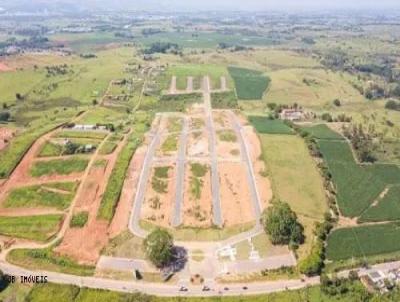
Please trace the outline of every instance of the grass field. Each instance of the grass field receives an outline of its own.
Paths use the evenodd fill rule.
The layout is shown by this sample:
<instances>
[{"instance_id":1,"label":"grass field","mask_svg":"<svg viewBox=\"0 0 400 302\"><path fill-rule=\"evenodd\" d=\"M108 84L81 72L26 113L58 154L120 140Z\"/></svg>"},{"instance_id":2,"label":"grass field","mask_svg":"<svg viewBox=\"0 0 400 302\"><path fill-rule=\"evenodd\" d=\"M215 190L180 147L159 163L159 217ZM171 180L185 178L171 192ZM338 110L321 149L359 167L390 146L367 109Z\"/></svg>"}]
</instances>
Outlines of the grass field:
<instances>
[{"instance_id":1,"label":"grass field","mask_svg":"<svg viewBox=\"0 0 400 302\"><path fill-rule=\"evenodd\" d=\"M34 177L38 177L46 175L67 175L76 172L83 172L86 168L89 160L77 157L73 158L69 158L65 160L57 160L43 161L35 162L32 166L30 170L30 174Z\"/></svg>"},{"instance_id":2,"label":"grass field","mask_svg":"<svg viewBox=\"0 0 400 302\"><path fill-rule=\"evenodd\" d=\"M338 204L343 215L351 217L357 217L374 202L385 189L389 185L399 182L400 176L400 170L397 166L391 165L384 165L376 164L364 166L359 165L355 160L349 144L346 142L327 140L319 140L318 143L321 151L330 171L337 190L337 198Z\"/></svg>"},{"instance_id":3,"label":"grass field","mask_svg":"<svg viewBox=\"0 0 400 302\"><path fill-rule=\"evenodd\" d=\"M167 153L177 151L178 147L178 136L174 134L172 135L170 135L166 138L161 147L161 149L163 153Z\"/></svg>"},{"instance_id":4,"label":"grass field","mask_svg":"<svg viewBox=\"0 0 400 302\"><path fill-rule=\"evenodd\" d=\"M300 257L305 256L311 247L312 239L312 233L315 221L322 221L324 213L328 210L327 202L325 196L322 179L319 173L315 163L309 154L309 152L303 140L297 136L289 135L273 135L261 134L260 136L263 152L263 159L266 165L266 170L268 177L271 181L273 193L276 198L289 203L290 207L295 211L305 228L306 242L304 246L300 247L299 253Z\"/></svg>"},{"instance_id":5,"label":"grass field","mask_svg":"<svg viewBox=\"0 0 400 302\"><path fill-rule=\"evenodd\" d=\"M234 81L237 95L239 99L244 100L259 100L263 98L263 95L268 86L270 82L270 78L266 76L261 72L254 70L236 67L229 67L228 69L230 74Z\"/></svg>"},{"instance_id":6,"label":"grass field","mask_svg":"<svg viewBox=\"0 0 400 302\"><path fill-rule=\"evenodd\" d=\"M63 217L62 215L44 215L40 216L11 217L0 217L0 234L7 236L21 238L34 240L43 242L48 240L52 236L56 233L61 222Z\"/></svg>"},{"instance_id":7,"label":"grass field","mask_svg":"<svg viewBox=\"0 0 400 302\"><path fill-rule=\"evenodd\" d=\"M105 132L91 131L84 131L66 130L62 130L55 135L55 137L61 138L76 139L95 139L100 140L104 139L107 135L107 133Z\"/></svg>"},{"instance_id":8,"label":"grass field","mask_svg":"<svg viewBox=\"0 0 400 302\"><path fill-rule=\"evenodd\" d=\"M211 104L213 109L234 109L238 107L238 102L235 94L232 90L227 92L222 92L212 93L211 96Z\"/></svg>"},{"instance_id":9,"label":"grass field","mask_svg":"<svg viewBox=\"0 0 400 302\"><path fill-rule=\"evenodd\" d=\"M71 202L74 196L77 187L77 183L52 183L54 184L49 184L33 186L29 187L18 188L11 191L4 202L4 207L10 208L21 207L53 207L61 210L67 208ZM62 192L57 192L57 190L62 190Z\"/></svg>"},{"instance_id":10,"label":"grass field","mask_svg":"<svg viewBox=\"0 0 400 302\"><path fill-rule=\"evenodd\" d=\"M327 256L328 259L336 261L349 259L353 257L357 258L393 252L400 250L400 242L398 239L400 235L400 225L397 223L387 223L389 224L367 226L339 229L335 231L328 237Z\"/></svg>"},{"instance_id":11,"label":"grass field","mask_svg":"<svg viewBox=\"0 0 400 302\"><path fill-rule=\"evenodd\" d=\"M272 120L262 116L249 116L248 118L250 122L255 128L258 133L265 134L294 134L294 131L287 125L281 120Z\"/></svg>"},{"instance_id":12,"label":"grass field","mask_svg":"<svg viewBox=\"0 0 400 302\"><path fill-rule=\"evenodd\" d=\"M334 140L344 140L344 137L338 133L332 130L325 124L318 124L320 125L302 127L302 129L317 139Z\"/></svg>"},{"instance_id":13,"label":"grass field","mask_svg":"<svg viewBox=\"0 0 400 302\"><path fill-rule=\"evenodd\" d=\"M45 270L52 271L69 274L83 276L89 276L93 275L95 268L94 266L81 265L76 262L68 257L59 255L54 252L51 247L44 249L17 249L10 252L7 256L7 260L12 263L26 268L36 270L34 269L40 268L41 270Z\"/></svg>"},{"instance_id":14,"label":"grass field","mask_svg":"<svg viewBox=\"0 0 400 302\"><path fill-rule=\"evenodd\" d=\"M146 259L146 256L143 243L143 239L135 236L128 231L122 233L116 237L110 240L110 241L103 251L104 255L117 257L139 259Z\"/></svg>"},{"instance_id":15,"label":"grass field","mask_svg":"<svg viewBox=\"0 0 400 302\"><path fill-rule=\"evenodd\" d=\"M353 79L350 75L337 73L321 69L286 68L268 72L271 82L267 94L264 95L263 100L267 102L273 102L279 104L292 104L295 102L302 106L321 109L321 106L332 103L334 99L340 99L343 105L365 103L366 99L348 82Z\"/></svg>"}]
</instances>

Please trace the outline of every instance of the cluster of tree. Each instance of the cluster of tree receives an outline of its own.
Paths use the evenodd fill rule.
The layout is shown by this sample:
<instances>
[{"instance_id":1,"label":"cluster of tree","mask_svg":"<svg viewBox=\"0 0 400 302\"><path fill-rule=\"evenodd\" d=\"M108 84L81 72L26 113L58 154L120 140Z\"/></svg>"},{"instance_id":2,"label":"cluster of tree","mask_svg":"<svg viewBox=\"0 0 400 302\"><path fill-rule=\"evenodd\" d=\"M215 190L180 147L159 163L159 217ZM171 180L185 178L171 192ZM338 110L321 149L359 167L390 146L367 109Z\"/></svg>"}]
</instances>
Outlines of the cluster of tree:
<instances>
[{"instance_id":1,"label":"cluster of tree","mask_svg":"<svg viewBox=\"0 0 400 302\"><path fill-rule=\"evenodd\" d=\"M166 266L172 262L173 256L173 248L174 244L172 235L165 230L157 228L147 236L144 242L145 251L148 258L156 267L161 268Z\"/></svg>"},{"instance_id":2,"label":"cluster of tree","mask_svg":"<svg viewBox=\"0 0 400 302\"><path fill-rule=\"evenodd\" d=\"M218 48L224 50L229 50L232 52L246 51L250 50L254 50L254 48L248 47L241 45L233 45L225 42L222 42L218 43Z\"/></svg>"},{"instance_id":3,"label":"cluster of tree","mask_svg":"<svg viewBox=\"0 0 400 302\"><path fill-rule=\"evenodd\" d=\"M67 64L61 64L63 65L47 66L45 68L47 73L46 76L49 77L59 75L65 75L69 73L70 71Z\"/></svg>"},{"instance_id":4,"label":"cluster of tree","mask_svg":"<svg viewBox=\"0 0 400 302\"><path fill-rule=\"evenodd\" d=\"M80 57L84 59L98 58L96 57L98 56L92 53L87 53L85 54L80 54Z\"/></svg>"},{"instance_id":5,"label":"cluster of tree","mask_svg":"<svg viewBox=\"0 0 400 302\"><path fill-rule=\"evenodd\" d=\"M355 301L369 301L372 296L366 289L364 286L360 286L359 283L355 282L358 278L357 273L351 273L348 279L343 278L339 278L335 276L330 278L324 274L321 277L321 291L326 295L333 298L340 299L340 297L346 294L347 296L350 292L354 302Z\"/></svg>"},{"instance_id":6,"label":"cluster of tree","mask_svg":"<svg viewBox=\"0 0 400 302\"><path fill-rule=\"evenodd\" d=\"M352 125L343 128L343 132L344 136L348 138L350 141L354 150L355 151L360 162L365 162L372 163L376 161L376 156L375 158L374 152L377 146L374 142L375 135L371 128L371 132L365 131L361 124L357 125L352 124Z\"/></svg>"},{"instance_id":7,"label":"cluster of tree","mask_svg":"<svg viewBox=\"0 0 400 302\"><path fill-rule=\"evenodd\" d=\"M11 116L9 112L5 111L4 112L0 112L0 122L6 122L10 120Z\"/></svg>"},{"instance_id":8,"label":"cluster of tree","mask_svg":"<svg viewBox=\"0 0 400 302\"><path fill-rule=\"evenodd\" d=\"M261 220L265 231L268 235L273 245L274 244L280 244L284 245L288 244L290 248L294 250L298 248L298 246L304 242L304 228L298 221L296 213L292 211L290 207L287 203L280 201L274 201L272 205L265 210L262 216Z\"/></svg>"},{"instance_id":9,"label":"cluster of tree","mask_svg":"<svg viewBox=\"0 0 400 302\"><path fill-rule=\"evenodd\" d=\"M308 276L316 275L320 274L324 265L325 253L325 241L330 231L332 230L334 221L329 213L326 213L324 221L322 223L318 222L315 224L314 235L317 238L313 245L310 254L305 258L299 262L299 271L304 274Z\"/></svg>"},{"instance_id":10,"label":"cluster of tree","mask_svg":"<svg viewBox=\"0 0 400 302\"><path fill-rule=\"evenodd\" d=\"M144 49L143 53L147 55L149 55L157 53L162 53L164 54L169 53L177 55L177 54L181 54L181 51L179 47L176 43L164 42L156 42L152 44L148 48Z\"/></svg>"},{"instance_id":11,"label":"cluster of tree","mask_svg":"<svg viewBox=\"0 0 400 302\"><path fill-rule=\"evenodd\" d=\"M155 35L156 34L164 32L161 29L157 28L145 28L144 30L143 28L141 32L143 36Z\"/></svg>"},{"instance_id":12,"label":"cluster of tree","mask_svg":"<svg viewBox=\"0 0 400 302\"><path fill-rule=\"evenodd\" d=\"M321 119L329 123L336 122L344 122L348 123L351 122L352 118L349 116L344 115L346 114L340 114L335 117L334 117L329 113L324 113L321 115Z\"/></svg>"},{"instance_id":13,"label":"cluster of tree","mask_svg":"<svg viewBox=\"0 0 400 302\"><path fill-rule=\"evenodd\" d=\"M123 32L119 31L121 32L117 32L113 35L116 37L121 38L132 39L136 37L130 32L128 31L121 31Z\"/></svg>"}]
</instances>

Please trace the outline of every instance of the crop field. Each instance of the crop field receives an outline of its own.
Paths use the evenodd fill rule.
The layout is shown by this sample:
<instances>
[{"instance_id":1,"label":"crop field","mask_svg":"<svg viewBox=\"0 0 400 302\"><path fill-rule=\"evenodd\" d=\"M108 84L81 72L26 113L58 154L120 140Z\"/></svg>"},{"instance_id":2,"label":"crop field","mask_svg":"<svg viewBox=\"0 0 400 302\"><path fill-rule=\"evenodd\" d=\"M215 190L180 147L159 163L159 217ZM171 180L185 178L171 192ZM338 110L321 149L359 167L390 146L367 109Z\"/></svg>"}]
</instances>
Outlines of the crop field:
<instances>
[{"instance_id":1,"label":"crop field","mask_svg":"<svg viewBox=\"0 0 400 302\"><path fill-rule=\"evenodd\" d=\"M400 235L400 227L398 223L388 223L388 224L365 226L339 229L335 231L328 237L327 258L334 261L356 258L361 258L381 254L389 253L400 250L400 242L398 239Z\"/></svg>"},{"instance_id":2,"label":"crop field","mask_svg":"<svg viewBox=\"0 0 400 302\"><path fill-rule=\"evenodd\" d=\"M302 127L302 129L317 139L332 140L344 140L343 136L336 132L331 130L326 124L321 124L319 125Z\"/></svg>"},{"instance_id":3,"label":"crop field","mask_svg":"<svg viewBox=\"0 0 400 302\"><path fill-rule=\"evenodd\" d=\"M294 134L293 130L281 120L272 120L266 117L260 116L249 116L248 119L253 126L254 126L258 133L265 134L288 134L286 135Z\"/></svg>"},{"instance_id":4,"label":"crop field","mask_svg":"<svg viewBox=\"0 0 400 302\"><path fill-rule=\"evenodd\" d=\"M360 222L368 222L391 221L396 221L400 220L400 186L397 185L389 188L386 194L382 198L378 198L376 205L373 205L364 212L358 220Z\"/></svg>"},{"instance_id":5,"label":"crop field","mask_svg":"<svg viewBox=\"0 0 400 302\"><path fill-rule=\"evenodd\" d=\"M351 217L355 217L360 215L365 210L375 201L388 185L398 182L400 175L400 170L397 166L389 165L381 165L377 164L362 166L355 161L351 148L347 142L320 140L318 142L320 149L332 175L338 193L337 198L340 209L343 215Z\"/></svg>"},{"instance_id":6,"label":"crop field","mask_svg":"<svg viewBox=\"0 0 400 302\"><path fill-rule=\"evenodd\" d=\"M259 100L263 98L263 94L267 89L271 79L259 71L242 68L236 67L229 67L228 69L230 74L234 81L237 95L240 100Z\"/></svg>"},{"instance_id":7,"label":"crop field","mask_svg":"<svg viewBox=\"0 0 400 302\"><path fill-rule=\"evenodd\" d=\"M62 215L43 215L41 216L10 217L0 217L0 234L6 236L28 239L42 242L46 241L57 232L63 217Z\"/></svg>"},{"instance_id":8,"label":"crop field","mask_svg":"<svg viewBox=\"0 0 400 302\"><path fill-rule=\"evenodd\" d=\"M40 185L28 187L18 188L11 191L4 203L5 208L25 207L29 208L38 207L53 207L61 210L67 208L72 200L77 187L77 183L49 183L51 184Z\"/></svg>"}]
</instances>

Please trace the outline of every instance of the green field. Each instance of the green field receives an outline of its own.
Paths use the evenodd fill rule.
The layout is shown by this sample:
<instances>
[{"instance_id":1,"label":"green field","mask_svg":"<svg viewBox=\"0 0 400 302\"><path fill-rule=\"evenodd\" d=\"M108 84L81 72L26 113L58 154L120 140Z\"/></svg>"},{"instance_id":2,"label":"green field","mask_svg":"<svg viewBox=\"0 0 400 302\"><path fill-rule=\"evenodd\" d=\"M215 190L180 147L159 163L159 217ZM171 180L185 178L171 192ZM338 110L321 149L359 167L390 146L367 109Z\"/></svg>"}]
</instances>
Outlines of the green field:
<instances>
[{"instance_id":1,"label":"green field","mask_svg":"<svg viewBox=\"0 0 400 302\"><path fill-rule=\"evenodd\" d=\"M66 138L71 139L75 138L88 139L95 139L100 140L104 139L107 135L107 133L106 132L88 131L84 131L66 130L62 130L55 135L55 137L62 138Z\"/></svg>"},{"instance_id":2,"label":"green field","mask_svg":"<svg viewBox=\"0 0 400 302\"><path fill-rule=\"evenodd\" d=\"M57 232L59 226L62 220L63 216L61 215L44 215L40 216L35 216L13 217L0 217L0 234L2 235L33 240L42 242L46 241Z\"/></svg>"},{"instance_id":3,"label":"green field","mask_svg":"<svg viewBox=\"0 0 400 302\"><path fill-rule=\"evenodd\" d=\"M69 158L65 160L61 160L39 161L34 163L31 168L30 171L31 176L36 177L47 175L67 175L76 172L83 172L87 167L89 160L77 157Z\"/></svg>"},{"instance_id":4,"label":"green field","mask_svg":"<svg viewBox=\"0 0 400 302\"><path fill-rule=\"evenodd\" d=\"M67 208L70 204L74 196L77 187L77 183L51 183L47 184L28 187L18 188L11 191L4 202L4 207L10 208L23 207L53 207L61 210ZM57 190L61 190L60 192Z\"/></svg>"},{"instance_id":5,"label":"green field","mask_svg":"<svg viewBox=\"0 0 400 302\"><path fill-rule=\"evenodd\" d=\"M118 203L127 171L129 166L130 160L141 143L143 134L147 131L149 115L145 115L142 121L138 115L137 121L133 126L134 131L128 138L126 143L120 152L116 163L114 167L110 178L107 184L106 190L103 195L97 215L98 218L111 222L115 212L116 207Z\"/></svg>"},{"instance_id":6,"label":"green field","mask_svg":"<svg viewBox=\"0 0 400 302\"><path fill-rule=\"evenodd\" d=\"M265 134L294 134L294 131L287 125L281 120L272 120L266 117L260 116L249 116L248 119L250 122L255 128L258 133Z\"/></svg>"},{"instance_id":7,"label":"green field","mask_svg":"<svg viewBox=\"0 0 400 302\"><path fill-rule=\"evenodd\" d=\"M337 199L339 207L343 215L351 217L357 217L372 204L379 196L383 192L387 186L399 182L400 176L400 170L397 166L391 165L384 165L376 164L361 166L355 160L351 148L347 142L334 141L330 140L319 140L318 144L323 157L327 164L337 191Z\"/></svg>"},{"instance_id":8,"label":"green field","mask_svg":"<svg viewBox=\"0 0 400 302\"><path fill-rule=\"evenodd\" d=\"M373 205L364 212L359 219L359 222L368 222L391 221L396 221L400 220L400 186L397 185L389 188L387 193L383 197L378 199L377 205Z\"/></svg>"},{"instance_id":9,"label":"green field","mask_svg":"<svg viewBox=\"0 0 400 302\"><path fill-rule=\"evenodd\" d=\"M336 140L344 140L344 137L338 133L332 130L325 124L321 124L319 125L302 127L302 131L303 130L311 135L317 139Z\"/></svg>"},{"instance_id":10,"label":"green field","mask_svg":"<svg viewBox=\"0 0 400 302\"><path fill-rule=\"evenodd\" d=\"M400 242L398 239L400 235L400 225L397 223L387 223L389 224L367 226L339 229L333 232L328 236L327 258L334 261L350 259L351 257L359 258L398 251L400 250Z\"/></svg>"},{"instance_id":11,"label":"green field","mask_svg":"<svg viewBox=\"0 0 400 302\"><path fill-rule=\"evenodd\" d=\"M62 256L58 254L53 251L52 247L44 249L17 249L12 251L7 255L7 259L10 263L30 269L36 270L38 268L45 270L81 276L90 276L94 274L95 267L86 265L81 265L76 262L70 258L66 256Z\"/></svg>"},{"instance_id":12,"label":"green field","mask_svg":"<svg viewBox=\"0 0 400 302\"><path fill-rule=\"evenodd\" d=\"M227 91L229 92L222 92L212 93L211 96L211 104L213 109L234 109L238 107L238 102L235 93L231 91Z\"/></svg>"},{"instance_id":13,"label":"green field","mask_svg":"<svg viewBox=\"0 0 400 302\"><path fill-rule=\"evenodd\" d=\"M266 76L260 71L253 70L231 66L228 69L230 74L234 81L237 95L240 100L259 100L263 98L263 95L267 88L270 82L270 78Z\"/></svg>"},{"instance_id":14,"label":"green field","mask_svg":"<svg viewBox=\"0 0 400 302\"><path fill-rule=\"evenodd\" d=\"M298 253L300 258L306 255L311 248L313 235L314 223L323 220L323 215L328 209L327 203L323 186L323 182L315 163L309 154L308 148L301 138L293 135L260 134L261 143L263 152L262 157L266 166L266 175L270 179L273 193L275 198L287 202L293 210L298 216L305 229L306 240L304 245L300 247Z\"/></svg>"}]
</instances>

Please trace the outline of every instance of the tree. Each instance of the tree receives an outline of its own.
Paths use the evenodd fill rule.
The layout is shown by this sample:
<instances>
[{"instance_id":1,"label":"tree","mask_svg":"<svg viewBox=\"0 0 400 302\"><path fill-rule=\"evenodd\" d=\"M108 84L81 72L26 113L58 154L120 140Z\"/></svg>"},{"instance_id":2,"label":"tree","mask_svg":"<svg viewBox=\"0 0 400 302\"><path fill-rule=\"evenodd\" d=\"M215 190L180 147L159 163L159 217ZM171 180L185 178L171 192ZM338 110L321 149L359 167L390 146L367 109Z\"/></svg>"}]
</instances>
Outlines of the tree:
<instances>
[{"instance_id":1,"label":"tree","mask_svg":"<svg viewBox=\"0 0 400 302\"><path fill-rule=\"evenodd\" d=\"M400 104L398 103L394 100L390 100L386 102L385 107L386 109L393 110L400 110Z\"/></svg>"},{"instance_id":2,"label":"tree","mask_svg":"<svg viewBox=\"0 0 400 302\"><path fill-rule=\"evenodd\" d=\"M273 205L265 210L262 217L262 222L265 231L269 236L273 244L289 244L290 247L295 248L300 244L304 242L303 226L297 221L297 217L295 213L291 210L288 204L280 201L278 201L273 203Z\"/></svg>"},{"instance_id":3,"label":"tree","mask_svg":"<svg viewBox=\"0 0 400 302\"><path fill-rule=\"evenodd\" d=\"M162 267L168 264L172 259L173 255L172 251L173 247L173 239L172 235L165 230L157 228L148 235L145 240L144 243L146 254L150 261L157 267Z\"/></svg>"},{"instance_id":4,"label":"tree","mask_svg":"<svg viewBox=\"0 0 400 302\"><path fill-rule=\"evenodd\" d=\"M333 102L333 103L336 107L340 107L341 105L341 101L339 99L335 99Z\"/></svg>"},{"instance_id":5,"label":"tree","mask_svg":"<svg viewBox=\"0 0 400 302\"><path fill-rule=\"evenodd\" d=\"M10 118L10 113L8 112L0 112L0 122L7 122Z\"/></svg>"}]
</instances>

